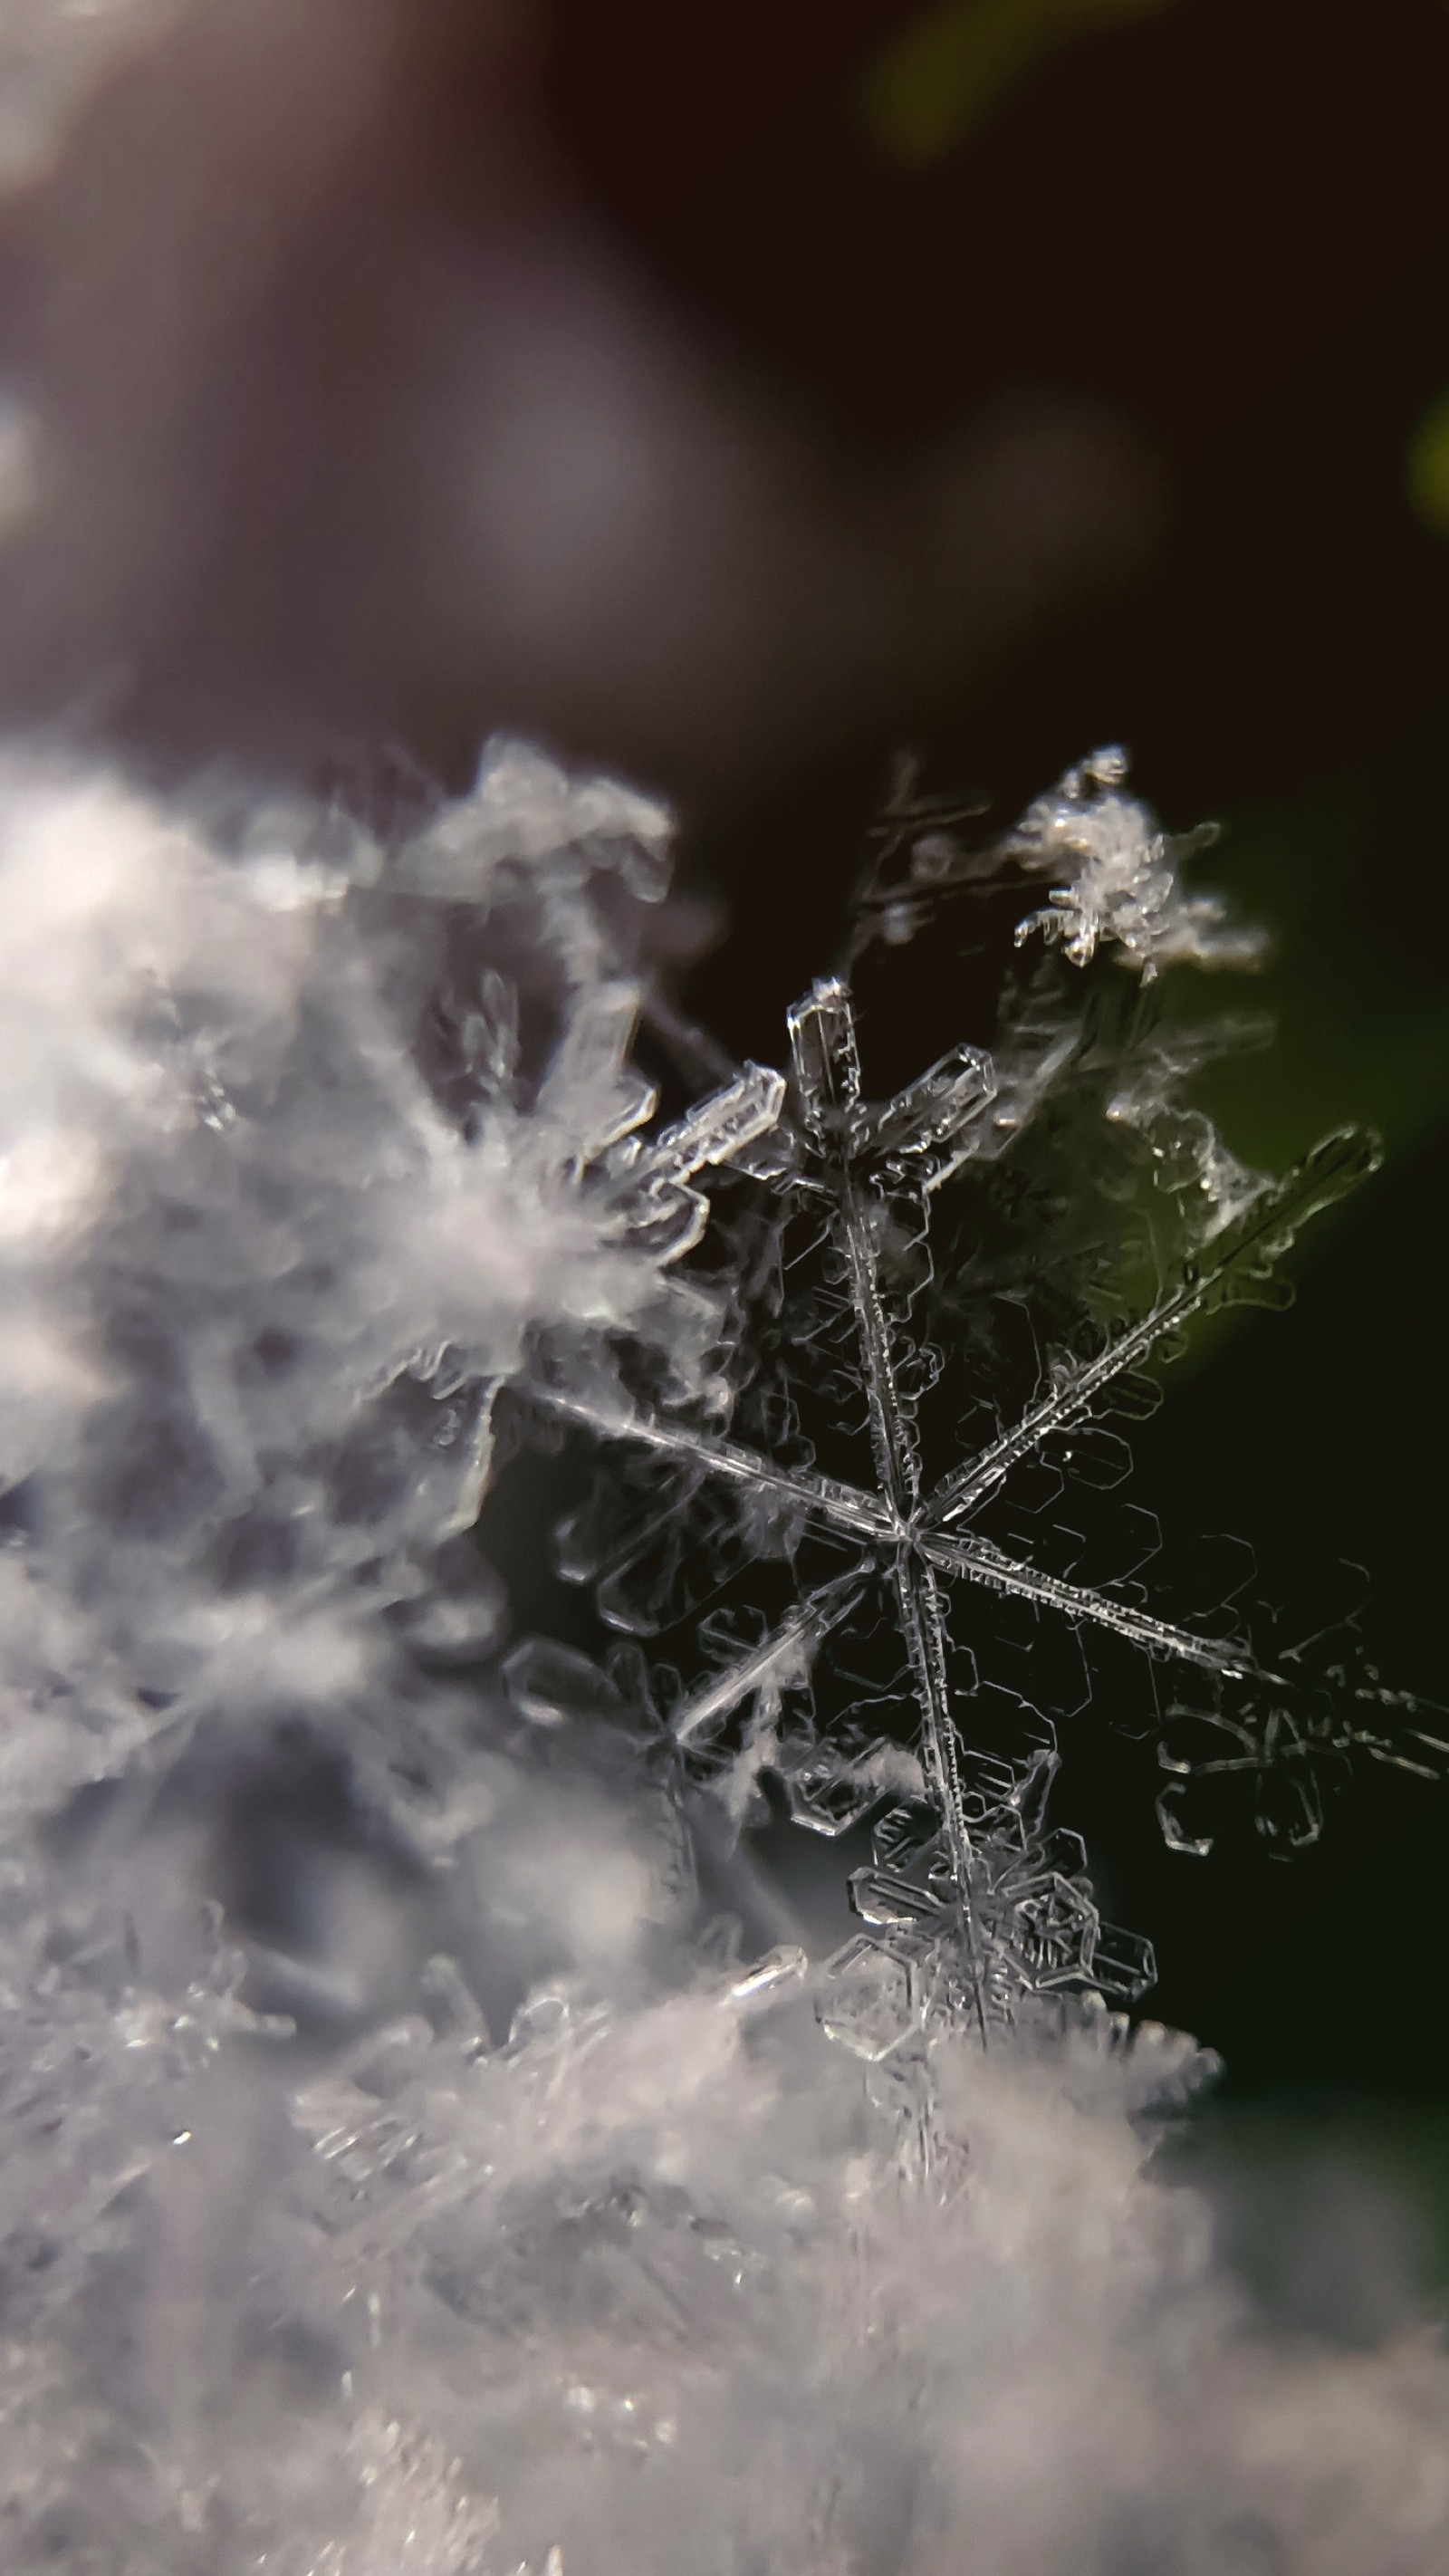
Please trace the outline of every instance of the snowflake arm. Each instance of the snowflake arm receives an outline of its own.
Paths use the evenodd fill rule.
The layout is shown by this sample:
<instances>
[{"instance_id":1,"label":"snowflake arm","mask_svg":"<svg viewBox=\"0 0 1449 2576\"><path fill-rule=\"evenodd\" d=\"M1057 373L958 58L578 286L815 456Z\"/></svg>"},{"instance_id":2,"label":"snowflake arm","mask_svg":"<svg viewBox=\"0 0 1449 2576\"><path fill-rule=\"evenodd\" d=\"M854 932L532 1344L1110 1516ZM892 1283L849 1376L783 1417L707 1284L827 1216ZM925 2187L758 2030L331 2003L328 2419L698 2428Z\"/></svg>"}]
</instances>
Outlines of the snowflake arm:
<instances>
[{"instance_id":1,"label":"snowflake arm","mask_svg":"<svg viewBox=\"0 0 1449 2576\"><path fill-rule=\"evenodd\" d=\"M1196 1316L1233 1301L1251 1302L1273 1292L1276 1262L1309 1218L1327 1208L1378 1166L1377 1141L1360 1130L1346 1129L1328 1136L1279 1183L1262 1187L1241 1221L1210 1242L1204 1255L1189 1264L1146 1314L1108 1341L1100 1353L1066 1372L1043 1399L977 1457L943 1480L930 1498L925 1515L928 1526L944 1527L966 1516L1002 1483L1013 1467L1039 1452L1044 1442L1078 1425L1107 1392Z\"/></svg>"}]
</instances>

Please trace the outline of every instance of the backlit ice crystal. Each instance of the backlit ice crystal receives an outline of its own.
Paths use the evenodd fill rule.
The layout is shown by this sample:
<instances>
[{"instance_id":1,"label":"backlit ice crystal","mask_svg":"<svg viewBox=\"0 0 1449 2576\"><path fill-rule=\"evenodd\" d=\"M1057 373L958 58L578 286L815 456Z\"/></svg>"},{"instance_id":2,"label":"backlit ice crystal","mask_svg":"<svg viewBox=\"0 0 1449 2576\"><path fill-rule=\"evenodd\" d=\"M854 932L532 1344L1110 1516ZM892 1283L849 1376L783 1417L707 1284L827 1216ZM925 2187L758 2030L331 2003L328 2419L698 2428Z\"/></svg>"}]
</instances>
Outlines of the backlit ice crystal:
<instances>
[{"instance_id":1,"label":"backlit ice crystal","mask_svg":"<svg viewBox=\"0 0 1449 2576\"><path fill-rule=\"evenodd\" d=\"M601 1579L600 1609L618 1629L671 1631L759 1555L826 1562L776 1622L731 1639L729 1615L715 1610L698 1633L705 1667L676 1703L671 1730L687 1771L709 1776L737 1817L762 1769L778 1776L796 1822L832 1835L858 1825L910 1780L912 1800L876 1825L876 1864L852 1876L851 1900L889 1961L878 1989L985 2030L1011 2023L1027 1999L1077 1989L1132 2004L1156 1974L1149 1944L1100 1923L1079 1842L1042 1822L1057 1755L1051 1726L1033 1712L989 1752L972 1741L981 1706L950 1625L973 1590L1127 1642L1169 1675L1184 1667L1212 1684L1209 1753L1185 1760L1164 1738L1163 1831L1179 1851L1211 1848L1180 1821L1184 1782L1298 1763L1298 1841L1317 1829L1313 1752L1365 1752L1436 1776L1445 1746L1425 1730L1371 1721L1372 1687L1311 1697L1291 1641L1281 1671L1261 1663L1248 1637L1174 1623L1125 1586L1085 1585L1002 1545L980 1524L985 1506L1049 1461L1083 1481L1125 1473L1101 1427L1157 1400L1141 1370L1196 1318L1233 1302L1281 1302L1280 1260L1305 1222L1373 1169L1374 1141L1353 1130L1330 1136L1280 1183L1256 1178L1194 1133L1187 1241L1143 1311L1097 1328L1087 1346L1047 1353L1034 1398L944 1474L923 1469L921 1412L942 1372L931 1226L938 1196L974 1164L994 1167L1080 1078L1088 1040L1049 964L1021 1034L1008 1022L1002 1056L962 1043L887 1102L865 1096L850 982L822 979L789 1014L789 1080L748 1073L761 1118L736 1162L758 1204L743 1220L728 1353L707 1401L647 1402L630 1395L627 1353L546 1343L527 1386L539 1408L637 1456L628 1504L609 1485L566 1534L560 1562L574 1580ZM902 945L943 883L998 870L1061 876L1049 910L1020 920L1017 945L1043 927L1078 970L1109 946L1145 984L1170 964L1250 965L1262 954L1258 935L1224 926L1220 899L1182 893L1177 863L1200 842L1173 843L1124 787L1125 758L1112 751L1081 765L987 857L955 862L935 808L912 861L914 915L886 920ZM1120 1040L1105 1116L1121 1120L1127 1090L1165 1190L1179 1190L1183 1110L1172 1094L1191 1051L1164 1049L1147 1021ZM900 1642L900 1681L878 1706L914 1709L910 1731L879 1732L869 1702L818 1720L810 1677L884 1606ZM814 1440L831 1404L863 1417L862 1471L849 1478L822 1469ZM825 1975L825 2026L854 2027L856 2014L829 1996L832 1976L858 1995L867 1972L859 1939ZM752 1333L765 1316L778 1363L763 1400Z\"/></svg>"}]
</instances>

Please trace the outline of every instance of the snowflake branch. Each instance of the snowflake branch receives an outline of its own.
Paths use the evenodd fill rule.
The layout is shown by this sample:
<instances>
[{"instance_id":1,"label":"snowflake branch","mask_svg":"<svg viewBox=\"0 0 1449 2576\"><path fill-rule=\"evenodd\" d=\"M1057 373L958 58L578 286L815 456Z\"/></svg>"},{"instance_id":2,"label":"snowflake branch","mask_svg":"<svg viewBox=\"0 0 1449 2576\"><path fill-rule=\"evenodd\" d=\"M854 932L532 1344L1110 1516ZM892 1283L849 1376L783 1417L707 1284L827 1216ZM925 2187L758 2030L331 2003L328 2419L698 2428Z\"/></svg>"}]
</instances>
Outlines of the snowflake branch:
<instances>
[{"instance_id":1,"label":"snowflake branch","mask_svg":"<svg viewBox=\"0 0 1449 2576\"><path fill-rule=\"evenodd\" d=\"M514 1382L516 1391L542 1408L610 1440L635 1443L674 1456L688 1458L708 1472L761 1493L778 1495L844 1535L875 1544L900 1539L906 1526L876 1495L810 1469L786 1469L742 1446L685 1425L637 1413L528 1377Z\"/></svg>"},{"instance_id":2,"label":"snowflake branch","mask_svg":"<svg viewBox=\"0 0 1449 2576\"><path fill-rule=\"evenodd\" d=\"M1263 1190L1244 1217L1183 1271L1175 1285L1140 1319L1072 1373L974 1460L948 1476L930 1497L923 1516L928 1527L940 1527L964 1517L999 1486L1015 1466L1038 1454L1045 1441L1077 1425L1114 1381L1147 1358L1161 1342L1195 1316L1267 1282L1273 1265L1309 1218L1342 1196L1378 1164L1377 1140L1349 1128L1326 1138L1276 1186Z\"/></svg>"},{"instance_id":3,"label":"snowflake branch","mask_svg":"<svg viewBox=\"0 0 1449 2576\"><path fill-rule=\"evenodd\" d=\"M1075 1623L1106 1629L1152 1654L1183 1661L1230 1679L1254 1678L1286 1688L1282 1677L1260 1668L1247 1648L1229 1641L1202 1638L1191 1631L1005 1555L986 1540L966 1534L939 1533L921 1529L916 1536L917 1551L931 1565L1002 1594L1021 1598L1055 1611Z\"/></svg>"},{"instance_id":4,"label":"snowflake branch","mask_svg":"<svg viewBox=\"0 0 1449 2576\"><path fill-rule=\"evenodd\" d=\"M796 1605L763 1639L681 1702L671 1721L671 1732L680 1744L689 1743L731 1714L746 1697L764 1688L797 1685L808 1677L809 1665L818 1646L855 1609L876 1567L868 1560L828 1584L810 1598Z\"/></svg>"}]
</instances>

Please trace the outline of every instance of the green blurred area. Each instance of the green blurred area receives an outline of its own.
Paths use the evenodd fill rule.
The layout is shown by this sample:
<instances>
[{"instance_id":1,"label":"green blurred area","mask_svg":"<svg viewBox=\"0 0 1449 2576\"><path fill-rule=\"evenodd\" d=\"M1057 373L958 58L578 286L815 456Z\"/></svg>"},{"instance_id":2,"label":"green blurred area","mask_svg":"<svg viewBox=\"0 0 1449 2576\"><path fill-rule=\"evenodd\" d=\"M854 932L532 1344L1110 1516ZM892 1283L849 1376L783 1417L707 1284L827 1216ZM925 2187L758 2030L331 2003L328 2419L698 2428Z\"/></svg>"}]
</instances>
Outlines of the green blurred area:
<instances>
[{"instance_id":1,"label":"green blurred area","mask_svg":"<svg viewBox=\"0 0 1449 2576\"><path fill-rule=\"evenodd\" d=\"M1174 0L939 0L880 50L861 72L855 94L856 114L872 143L886 159L908 169L925 169L969 141L1013 94L1064 47L1105 27L1134 21L1176 4Z\"/></svg>"},{"instance_id":2,"label":"green blurred area","mask_svg":"<svg viewBox=\"0 0 1449 2576\"><path fill-rule=\"evenodd\" d=\"M1405 489L1410 505L1423 525L1438 536L1449 538L1449 389L1435 397L1416 423L1408 447L1405 468Z\"/></svg>"},{"instance_id":3,"label":"green blurred area","mask_svg":"<svg viewBox=\"0 0 1449 2576\"><path fill-rule=\"evenodd\" d=\"M1274 949L1261 984L1276 1027L1269 1053L1228 1058L1205 1079L1203 1094L1243 1158L1265 1169L1279 1170L1329 1127L1364 1122L1379 1132L1391 1167L1416 1154L1449 1118L1449 975L1440 966L1441 923L1407 866L1402 894L1394 890L1393 810L1402 803L1402 780L1359 776L1311 792L1296 802L1235 817L1221 844L1201 865L1204 876L1232 891L1241 911L1269 927Z\"/></svg>"}]
</instances>

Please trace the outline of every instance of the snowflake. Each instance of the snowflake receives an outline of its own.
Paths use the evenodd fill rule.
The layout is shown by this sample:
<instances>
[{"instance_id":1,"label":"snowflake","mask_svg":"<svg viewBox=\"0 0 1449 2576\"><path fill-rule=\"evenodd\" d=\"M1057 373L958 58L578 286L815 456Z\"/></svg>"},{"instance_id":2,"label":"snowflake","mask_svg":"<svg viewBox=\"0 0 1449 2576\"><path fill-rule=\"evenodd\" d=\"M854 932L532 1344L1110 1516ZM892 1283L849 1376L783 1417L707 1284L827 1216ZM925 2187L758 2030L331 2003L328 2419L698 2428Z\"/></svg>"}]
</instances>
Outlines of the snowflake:
<instances>
[{"instance_id":1,"label":"snowflake","mask_svg":"<svg viewBox=\"0 0 1449 2576\"><path fill-rule=\"evenodd\" d=\"M1206 1679L1208 1707L1168 1706L1208 1730L1208 1752L1184 1756L1164 1735L1162 1827L1180 1851L1210 1847L1182 1806L1185 1784L1243 1773L1288 1779L1289 1819L1267 1798L1261 1828L1291 1844L1317 1831L1321 1766L1356 1750L1437 1773L1444 1745L1423 1732L1406 1745L1383 1715L1414 1706L1340 1664L1326 1683L1300 1640L1266 1664L1243 1634L1212 1633L1162 1615L1122 1584L1083 1583L982 1528L994 1500L1050 1461L1083 1464L1110 1408L1139 1415L1156 1397L1140 1371L1196 1318L1233 1302L1284 1302L1277 1264L1304 1223L1374 1167L1374 1141L1355 1130L1331 1135L1278 1183L1243 1173L1204 1120L1173 1102L1173 1078L1196 1059L1141 1025L1110 1055L1041 979L1063 971L1047 958L1028 997L1004 1012L997 1050L961 1043L884 1104L865 1098L851 982L827 977L789 1013L789 1076L749 1066L651 1146L617 1138L592 1179L615 1194L637 1233L648 1205L670 1206L680 1246L705 1238L705 1201L681 1182L713 1165L753 1193L751 1212L724 1237L722 1366L703 1388L670 1389L596 1341L539 1346L526 1390L537 1406L632 1457L561 1534L562 1571L595 1584L606 1623L637 1636L692 1625L698 1667L689 1680L623 1655L614 1687L652 1692L685 1773L708 1779L737 1824L768 1770L782 1783L796 1822L838 1836L876 1814L871 1861L850 1880L863 1931L831 1965L821 2012L828 2026L867 2057L885 2057L931 2013L988 2027L1017 2019L1027 1998L1085 1992L1129 2004L1154 1981L1150 1945L1100 1922L1079 1838L1044 1821L1057 1755L1052 1726L1018 1693L1014 1731L972 1729L983 1698L954 1679L950 1602L966 1586L1138 1651L1155 1671ZM1179 1255L1142 1311L1040 1361L1031 1398L940 1474L925 1471L921 1400L946 1372L947 1354L919 1317L953 1280L932 1266L933 1216L955 1182L1006 1162L1049 1098L1090 1089L1095 1059L1107 1119L1121 1120L1126 1081L1159 1185L1206 1194ZM941 829L945 812L899 791L857 911L899 946L923 923L923 892L1078 865L1052 898L1066 961L1082 968L1109 937L1144 982L1170 959L1247 962L1259 945L1248 933L1216 931L1221 904L1179 894L1174 845L1121 789L1121 756L1098 754L988 853L961 855ZM811 1691L821 1653L885 1628L905 1668L820 1720ZM582 1659L525 1643L509 1663L516 1698L537 1718L579 1696ZM829 1472L803 1420L832 1408L862 1415L857 1472ZM787 1568L792 1597L773 1619L734 1596L768 1564ZM913 882L881 888L905 848Z\"/></svg>"}]
</instances>

